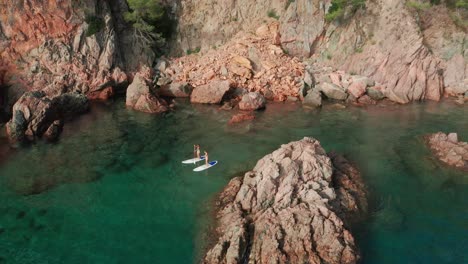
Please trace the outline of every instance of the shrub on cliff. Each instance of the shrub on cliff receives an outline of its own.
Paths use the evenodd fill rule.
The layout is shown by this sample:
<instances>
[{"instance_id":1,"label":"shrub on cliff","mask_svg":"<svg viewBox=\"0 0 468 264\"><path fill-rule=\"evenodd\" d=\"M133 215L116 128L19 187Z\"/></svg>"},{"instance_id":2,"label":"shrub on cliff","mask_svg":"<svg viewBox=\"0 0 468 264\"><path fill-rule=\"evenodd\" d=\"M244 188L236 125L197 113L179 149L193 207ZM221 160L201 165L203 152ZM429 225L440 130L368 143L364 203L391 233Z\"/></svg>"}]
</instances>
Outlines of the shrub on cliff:
<instances>
[{"instance_id":1,"label":"shrub on cliff","mask_svg":"<svg viewBox=\"0 0 468 264\"><path fill-rule=\"evenodd\" d=\"M161 52L165 44L165 37L168 36L171 26L167 13L164 6L160 0L127 0L130 9L131 10L123 15L126 21L132 24L135 38L143 44L159 52Z\"/></svg>"},{"instance_id":2,"label":"shrub on cliff","mask_svg":"<svg viewBox=\"0 0 468 264\"><path fill-rule=\"evenodd\" d=\"M104 20L101 18L94 15L87 14L85 18L85 22L88 24L88 28L86 32L86 36L88 37L93 35L99 32L104 28L105 24Z\"/></svg>"},{"instance_id":3,"label":"shrub on cliff","mask_svg":"<svg viewBox=\"0 0 468 264\"><path fill-rule=\"evenodd\" d=\"M353 15L357 10L365 7L365 4L366 0L332 0L330 8L328 9L328 13L326 14L325 19L329 22L340 20L344 19L346 15Z\"/></svg>"}]
</instances>

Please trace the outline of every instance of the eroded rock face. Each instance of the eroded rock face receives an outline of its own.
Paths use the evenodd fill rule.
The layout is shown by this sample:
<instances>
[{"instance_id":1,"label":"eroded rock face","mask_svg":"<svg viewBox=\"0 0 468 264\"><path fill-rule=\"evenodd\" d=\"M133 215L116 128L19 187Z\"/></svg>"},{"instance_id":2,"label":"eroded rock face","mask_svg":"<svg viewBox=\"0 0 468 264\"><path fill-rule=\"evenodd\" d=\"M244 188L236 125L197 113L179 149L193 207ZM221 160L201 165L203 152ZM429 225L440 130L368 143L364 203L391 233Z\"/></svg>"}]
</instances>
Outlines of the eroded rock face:
<instances>
[{"instance_id":1,"label":"eroded rock face","mask_svg":"<svg viewBox=\"0 0 468 264\"><path fill-rule=\"evenodd\" d=\"M312 1L300 0L283 2L279 0L263 1L230 0L213 2L205 0L199 1L189 0L182 3L180 11L180 26L177 33L177 43L183 51L200 47L203 52L228 42L241 31L262 33L267 31L263 28L256 29L264 21L271 21L267 14L280 22L278 34L272 37L273 41L290 55L302 58L310 58L314 62L351 73L369 77L378 82L386 98L401 103L423 100L440 100L445 88L448 95L461 95L468 90L468 65L466 33L455 25L449 16L450 12L443 5L436 5L426 11L418 12L406 7L406 0L385 1L387 0L367 1L365 10L360 10L345 23L325 23L325 17L332 1ZM357 100L363 93L362 87L354 84L350 91ZM331 79L330 83L340 86L347 86L338 79ZM251 57L255 58L255 51L251 51Z\"/></svg>"},{"instance_id":2,"label":"eroded rock face","mask_svg":"<svg viewBox=\"0 0 468 264\"><path fill-rule=\"evenodd\" d=\"M57 138L60 131L61 125L61 121L56 121L67 119L83 113L87 111L89 107L86 96L76 93L67 93L54 97L47 97L43 91L36 91L34 92L27 92L17 101L13 107L13 114L12 118L6 125L8 135L11 142L16 143L16 142L31 141L41 137L48 131L46 136L49 137ZM51 127L55 123L56 128Z\"/></svg>"},{"instance_id":3,"label":"eroded rock face","mask_svg":"<svg viewBox=\"0 0 468 264\"><path fill-rule=\"evenodd\" d=\"M442 132L437 132L439 133L431 134L426 136L426 141L428 145L431 149L436 157L441 161L450 166L466 171L468 171L468 143L464 142L458 141L458 137L456 133L446 134Z\"/></svg>"},{"instance_id":4,"label":"eroded rock face","mask_svg":"<svg viewBox=\"0 0 468 264\"><path fill-rule=\"evenodd\" d=\"M154 91L154 87L151 81L151 75L152 77L151 69L147 67L143 67L134 77L133 81L127 89L126 98L126 106L127 106L139 111L149 113L160 113L168 111L168 107L166 102L157 96Z\"/></svg>"},{"instance_id":5,"label":"eroded rock face","mask_svg":"<svg viewBox=\"0 0 468 264\"><path fill-rule=\"evenodd\" d=\"M283 145L279 149L259 160L254 169L241 177L234 178L220 195L220 209L218 213L219 237L217 242L206 254L204 263L344 263L356 263L360 257L353 237L347 228L343 219L350 220L366 211L367 205L364 187L358 171L343 158L332 153L329 157L316 139L305 138L299 141Z\"/></svg>"}]
</instances>

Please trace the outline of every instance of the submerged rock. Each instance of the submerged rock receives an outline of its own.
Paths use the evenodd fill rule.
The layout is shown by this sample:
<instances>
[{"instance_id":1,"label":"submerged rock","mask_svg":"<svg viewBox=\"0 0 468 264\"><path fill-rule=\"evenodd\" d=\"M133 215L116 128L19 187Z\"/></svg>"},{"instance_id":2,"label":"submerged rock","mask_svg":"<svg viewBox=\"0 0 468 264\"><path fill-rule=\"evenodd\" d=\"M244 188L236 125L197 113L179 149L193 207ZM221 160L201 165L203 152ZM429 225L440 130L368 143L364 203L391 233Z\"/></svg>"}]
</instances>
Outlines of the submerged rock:
<instances>
[{"instance_id":1,"label":"submerged rock","mask_svg":"<svg viewBox=\"0 0 468 264\"><path fill-rule=\"evenodd\" d=\"M437 132L439 133L431 134L426 136L426 141L428 145L431 149L436 157L441 161L450 166L466 171L468 171L468 143L458 141L458 137L456 133L445 134L441 132Z\"/></svg>"},{"instance_id":2,"label":"submerged rock","mask_svg":"<svg viewBox=\"0 0 468 264\"><path fill-rule=\"evenodd\" d=\"M266 99L260 94L256 92L251 92L242 96L242 98L240 102L239 103L239 108L242 110L257 110L265 108L266 103Z\"/></svg>"},{"instance_id":3,"label":"submerged rock","mask_svg":"<svg viewBox=\"0 0 468 264\"><path fill-rule=\"evenodd\" d=\"M360 257L353 237L347 228L345 222L365 212L367 208L365 190L358 171L343 158L335 154L328 156L317 140L310 138L305 138L299 141L283 145L277 150L258 161L254 169L246 173L244 177L234 178L222 192L219 201L221 207L217 214L219 238L217 242L206 254L204 263L352 263L356 263Z\"/></svg>"},{"instance_id":4,"label":"submerged rock","mask_svg":"<svg viewBox=\"0 0 468 264\"><path fill-rule=\"evenodd\" d=\"M232 125L233 124L240 123L246 121L250 121L255 119L255 115L253 113L249 112L247 113L241 113L231 116L233 117L229 120L228 124Z\"/></svg>"}]
</instances>

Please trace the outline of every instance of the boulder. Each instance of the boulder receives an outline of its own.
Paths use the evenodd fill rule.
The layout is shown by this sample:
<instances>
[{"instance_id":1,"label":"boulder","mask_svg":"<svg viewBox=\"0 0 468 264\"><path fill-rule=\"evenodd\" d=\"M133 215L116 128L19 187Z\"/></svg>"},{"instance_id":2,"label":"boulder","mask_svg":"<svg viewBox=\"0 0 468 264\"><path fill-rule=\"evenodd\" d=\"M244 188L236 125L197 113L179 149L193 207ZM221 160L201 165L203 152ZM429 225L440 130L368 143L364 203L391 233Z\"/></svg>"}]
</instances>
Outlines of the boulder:
<instances>
[{"instance_id":1,"label":"boulder","mask_svg":"<svg viewBox=\"0 0 468 264\"><path fill-rule=\"evenodd\" d=\"M204 85L198 86L192 91L191 98L191 103L195 103L218 104L221 103L224 96L231 88L229 81L225 80L216 80Z\"/></svg>"},{"instance_id":2,"label":"boulder","mask_svg":"<svg viewBox=\"0 0 468 264\"><path fill-rule=\"evenodd\" d=\"M322 98L320 92L319 92L315 90L312 90L307 93L306 97L304 97L303 104L304 107L312 108L316 108L321 106L322 104Z\"/></svg>"},{"instance_id":3,"label":"boulder","mask_svg":"<svg viewBox=\"0 0 468 264\"><path fill-rule=\"evenodd\" d=\"M385 97L384 93L382 91L382 87L378 86L374 86L372 87L367 87L366 89L367 95L368 95L373 99L378 101L384 99Z\"/></svg>"},{"instance_id":4,"label":"boulder","mask_svg":"<svg viewBox=\"0 0 468 264\"><path fill-rule=\"evenodd\" d=\"M190 97L191 90L190 86L186 83L182 83L176 82L175 83L171 83L166 85L161 86L158 90L158 94L159 96L170 97Z\"/></svg>"},{"instance_id":5,"label":"boulder","mask_svg":"<svg viewBox=\"0 0 468 264\"><path fill-rule=\"evenodd\" d=\"M52 134L54 128L49 127L57 120L61 120L71 118L87 111L89 107L88 101L85 95L76 93L67 93L51 98L47 97L45 93L41 91L36 91L32 92L27 92L13 105L12 118L6 125L7 131L11 143L21 142L29 140L32 141L42 136L50 128ZM59 134L61 130L56 133ZM54 135L56 138L58 135Z\"/></svg>"},{"instance_id":6,"label":"boulder","mask_svg":"<svg viewBox=\"0 0 468 264\"><path fill-rule=\"evenodd\" d=\"M468 143L459 141L456 133L447 134L440 132L428 135L425 138L428 145L432 151L435 156L442 162L448 165L464 171L468 171Z\"/></svg>"},{"instance_id":7,"label":"boulder","mask_svg":"<svg viewBox=\"0 0 468 264\"><path fill-rule=\"evenodd\" d=\"M365 94L367 85L363 80L356 80L352 82L347 89L349 93L353 95L354 97L358 98Z\"/></svg>"},{"instance_id":8,"label":"boulder","mask_svg":"<svg viewBox=\"0 0 468 264\"><path fill-rule=\"evenodd\" d=\"M148 76L144 73L138 72L135 76L133 81L127 89L126 100L126 105L138 111L149 113L160 113L168 111L169 109L166 102L153 93L153 86L151 81L147 78Z\"/></svg>"},{"instance_id":9,"label":"boulder","mask_svg":"<svg viewBox=\"0 0 468 264\"><path fill-rule=\"evenodd\" d=\"M320 91L324 93L328 98L338 100L345 100L347 97L348 96L346 92L340 87L334 84L326 83L327 82L323 83L319 86Z\"/></svg>"},{"instance_id":10,"label":"boulder","mask_svg":"<svg viewBox=\"0 0 468 264\"><path fill-rule=\"evenodd\" d=\"M312 263L353 264L358 262L360 258L354 239L348 228L348 224L355 217L362 217L367 209L366 193L358 170L342 157L334 154L327 155L316 139L306 138L283 146L259 160L254 168L242 177L233 178L220 195L218 201L219 208L217 233L219 237L216 244L209 249L205 256L204 263Z\"/></svg>"},{"instance_id":11,"label":"boulder","mask_svg":"<svg viewBox=\"0 0 468 264\"><path fill-rule=\"evenodd\" d=\"M55 120L49 127L44 134L43 137L49 141L56 141L58 138L62 130L63 126L63 122L60 120Z\"/></svg>"},{"instance_id":12,"label":"boulder","mask_svg":"<svg viewBox=\"0 0 468 264\"><path fill-rule=\"evenodd\" d=\"M256 92L251 92L242 96L242 98L240 102L239 103L239 109L244 110L256 110L265 108L266 103L266 99L260 94Z\"/></svg>"}]
</instances>

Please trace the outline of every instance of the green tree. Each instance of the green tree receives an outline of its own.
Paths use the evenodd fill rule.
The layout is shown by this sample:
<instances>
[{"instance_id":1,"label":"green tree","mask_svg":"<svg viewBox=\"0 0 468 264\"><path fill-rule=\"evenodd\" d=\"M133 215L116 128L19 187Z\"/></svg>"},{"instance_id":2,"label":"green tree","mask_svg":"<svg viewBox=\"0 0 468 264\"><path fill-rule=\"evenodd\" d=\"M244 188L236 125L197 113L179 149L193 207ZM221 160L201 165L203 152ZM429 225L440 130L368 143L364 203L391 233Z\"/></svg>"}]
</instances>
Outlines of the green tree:
<instances>
[{"instance_id":1,"label":"green tree","mask_svg":"<svg viewBox=\"0 0 468 264\"><path fill-rule=\"evenodd\" d=\"M126 21L132 24L135 38L147 46L153 48L160 49L164 46L165 40L157 26L165 16L165 9L159 0L127 0L130 9L131 10L123 15Z\"/></svg>"}]
</instances>

